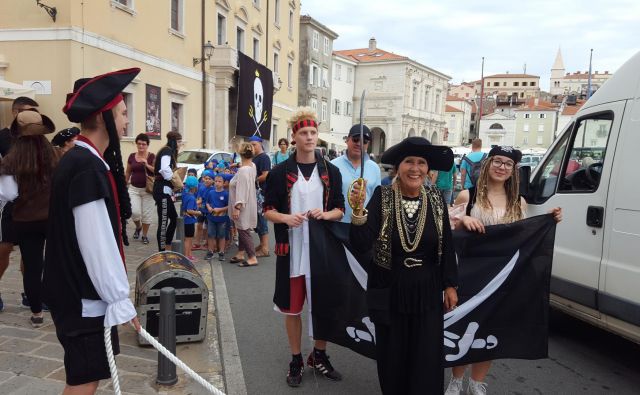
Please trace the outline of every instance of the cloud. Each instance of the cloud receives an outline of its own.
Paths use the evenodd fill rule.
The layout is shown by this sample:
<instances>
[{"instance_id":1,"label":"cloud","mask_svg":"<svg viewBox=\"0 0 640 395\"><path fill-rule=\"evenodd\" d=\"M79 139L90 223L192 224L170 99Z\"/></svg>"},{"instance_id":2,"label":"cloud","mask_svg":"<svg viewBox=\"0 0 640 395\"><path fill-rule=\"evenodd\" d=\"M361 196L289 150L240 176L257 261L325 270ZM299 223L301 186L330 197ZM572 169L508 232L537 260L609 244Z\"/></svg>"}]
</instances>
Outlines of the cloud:
<instances>
[{"instance_id":1,"label":"cloud","mask_svg":"<svg viewBox=\"0 0 640 395\"><path fill-rule=\"evenodd\" d=\"M613 72L640 49L636 39L640 36L640 26L637 22L640 14L640 0L610 0L605 3L587 5L581 0L535 0L527 2L518 2L462 0L455 1L399 0L304 0L301 13L310 15L340 35L333 48L346 49L367 47L369 37L375 37L379 48L407 56L428 66L452 76L452 83L480 79L481 57L485 56L485 75L508 71L514 73L522 72L525 64L527 73L540 75L542 89L548 89L550 72L558 47L562 48L566 72L588 70L589 52L593 47L593 70Z\"/></svg>"}]
</instances>

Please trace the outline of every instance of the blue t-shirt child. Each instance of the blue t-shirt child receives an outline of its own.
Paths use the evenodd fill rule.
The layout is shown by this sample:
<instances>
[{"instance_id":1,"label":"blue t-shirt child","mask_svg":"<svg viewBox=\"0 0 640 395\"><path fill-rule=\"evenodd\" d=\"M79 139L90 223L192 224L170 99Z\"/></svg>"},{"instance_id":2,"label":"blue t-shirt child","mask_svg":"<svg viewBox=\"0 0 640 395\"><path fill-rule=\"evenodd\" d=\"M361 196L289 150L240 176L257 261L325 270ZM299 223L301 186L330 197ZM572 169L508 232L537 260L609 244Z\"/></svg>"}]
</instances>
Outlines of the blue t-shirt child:
<instances>
[{"instance_id":1,"label":"blue t-shirt child","mask_svg":"<svg viewBox=\"0 0 640 395\"><path fill-rule=\"evenodd\" d=\"M229 199L229 194L227 190L217 191L214 189L211 189L207 195L206 202L208 204L213 208L220 208L227 207ZM209 221L216 222L225 222L229 219L226 211L224 215L214 215L210 213L207 213L207 217Z\"/></svg>"},{"instance_id":2,"label":"blue t-shirt child","mask_svg":"<svg viewBox=\"0 0 640 395\"><path fill-rule=\"evenodd\" d=\"M184 224L188 225L197 223L197 217L186 214L186 210L197 210L196 197L193 193L186 192L182 195L181 214L184 219Z\"/></svg>"},{"instance_id":3,"label":"blue t-shirt child","mask_svg":"<svg viewBox=\"0 0 640 395\"><path fill-rule=\"evenodd\" d=\"M208 187L207 187L203 181L202 180L199 184L198 189L196 195L196 199L201 199L201 203L199 207L196 208L199 210L205 215L207 214L206 205L206 199L209 191L213 189L213 185Z\"/></svg>"}]
</instances>

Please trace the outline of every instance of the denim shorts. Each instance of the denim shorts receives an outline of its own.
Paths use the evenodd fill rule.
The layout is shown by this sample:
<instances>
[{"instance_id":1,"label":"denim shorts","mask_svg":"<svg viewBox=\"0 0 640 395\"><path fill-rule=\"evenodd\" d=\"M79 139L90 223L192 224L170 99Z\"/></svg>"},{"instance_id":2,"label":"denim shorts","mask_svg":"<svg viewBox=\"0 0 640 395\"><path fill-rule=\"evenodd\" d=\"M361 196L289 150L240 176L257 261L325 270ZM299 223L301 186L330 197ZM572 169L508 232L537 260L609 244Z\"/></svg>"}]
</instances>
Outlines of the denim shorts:
<instances>
[{"instance_id":1,"label":"denim shorts","mask_svg":"<svg viewBox=\"0 0 640 395\"><path fill-rule=\"evenodd\" d=\"M257 221L256 233L260 236L262 236L268 234L268 222L264 216L262 212L258 212Z\"/></svg>"},{"instance_id":2,"label":"denim shorts","mask_svg":"<svg viewBox=\"0 0 640 395\"><path fill-rule=\"evenodd\" d=\"M227 222L214 222L209 219L208 218L207 227L208 238L225 239L226 233L226 228Z\"/></svg>"}]
</instances>

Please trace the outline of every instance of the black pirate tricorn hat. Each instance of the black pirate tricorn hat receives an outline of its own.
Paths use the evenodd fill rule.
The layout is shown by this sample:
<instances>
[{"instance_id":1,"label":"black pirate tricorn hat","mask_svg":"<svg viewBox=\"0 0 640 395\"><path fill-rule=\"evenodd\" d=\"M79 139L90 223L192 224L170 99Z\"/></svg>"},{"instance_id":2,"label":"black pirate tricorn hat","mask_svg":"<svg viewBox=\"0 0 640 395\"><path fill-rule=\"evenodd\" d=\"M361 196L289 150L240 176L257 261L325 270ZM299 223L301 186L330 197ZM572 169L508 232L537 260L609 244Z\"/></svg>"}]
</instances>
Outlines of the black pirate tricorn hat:
<instances>
[{"instance_id":1,"label":"black pirate tricorn hat","mask_svg":"<svg viewBox=\"0 0 640 395\"><path fill-rule=\"evenodd\" d=\"M447 171L452 169L454 156L452 151L449 147L432 145L428 140L422 137L407 137L401 142L391 147L384 152L381 158L381 162L385 164L390 164L396 167L408 156L414 156L421 157L426 159L430 170Z\"/></svg>"},{"instance_id":2,"label":"black pirate tricorn hat","mask_svg":"<svg viewBox=\"0 0 640 395\"><path fill-rule=\"evenodd\" d=\"M92 116L110 109L117 105L123 99L122 94L123 89L135 78L140 71L140 68L130 68L104 74L90 78L85 78L77 80L74 84L73 93L67 94L67 99L63 111L71 122L81 122Z\"/></svg>"}]
</instances>

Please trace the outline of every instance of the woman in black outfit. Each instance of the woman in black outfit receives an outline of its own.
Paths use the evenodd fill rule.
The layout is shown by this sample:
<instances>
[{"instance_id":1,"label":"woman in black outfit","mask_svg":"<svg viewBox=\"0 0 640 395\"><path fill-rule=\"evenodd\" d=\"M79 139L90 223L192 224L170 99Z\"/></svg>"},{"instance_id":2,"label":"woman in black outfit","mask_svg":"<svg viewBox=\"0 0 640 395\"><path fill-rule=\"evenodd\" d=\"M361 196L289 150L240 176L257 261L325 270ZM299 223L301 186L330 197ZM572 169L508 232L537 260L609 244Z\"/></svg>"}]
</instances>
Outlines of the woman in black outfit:
<instances>
[{"instance_id":1,"label":"woman in black outfit","mask_svg":"<svg viewBox=\"0 0 640 395\"><path fill-rule=\"evenodd\" d=\"M34 110L26 110L17 115L11 126L11 134L16 138L7 156L3 158L0 173L0 200L13 201L12 224L13 235L19 247L24 263L23 285L32 313L30 320L33 327L43 326L41 284L52 175L57 162L57 153L44 135L55 131L55 126L50 119Z\"/></svg>"},{"instance_id":2,"label":"woman in black outfit","mask_svg":"<svg viewBox=\"0 0 640 395\"><path fill-rule=\"evenodd\" d=\"M176 168L176 159L182 140L182 136L177 132L169 132L167 135L167 144L159 150L156 156L154 167L155 181L154 180L153 196L157 207L158 221L157 238L159 251L170 250L172 241L175 231L177 214L174 203L175 199L172 182L173 172Z\"/></svg>"},{"instance_id":3,"label":"woman in black outfit","mask_svg":"<svg viewBox=\"0 0 640 395\"><path fill-rule=\"evenodd\" d=\"M449 148L434 146L422 137L410 137L384 152L381 163L392 164L398 173L393 185L377 187L362 216L353 214L350 235L351 245L362 252L374 246L374 258L368 269L367 300L370 318L375 324L378 375L383 394L442 394L444 381L443 354L443 312L455 308L457 303L457 269L447 209L441 195L435 187L424 187L424 181L430 170L449 170L453 162L453 154ZM357 202L362 187L357 183L349 197L351 202Z\"/></svg>"}]
</instances>

